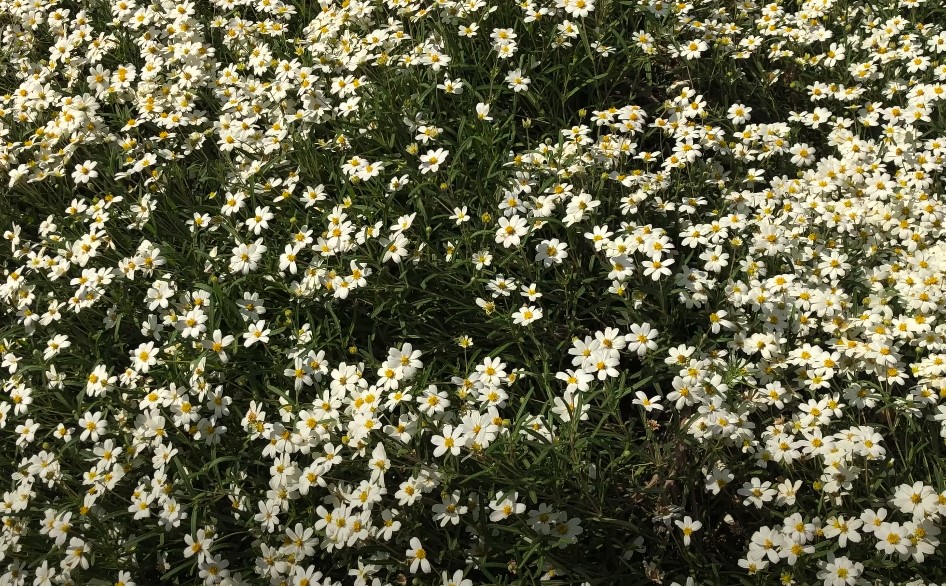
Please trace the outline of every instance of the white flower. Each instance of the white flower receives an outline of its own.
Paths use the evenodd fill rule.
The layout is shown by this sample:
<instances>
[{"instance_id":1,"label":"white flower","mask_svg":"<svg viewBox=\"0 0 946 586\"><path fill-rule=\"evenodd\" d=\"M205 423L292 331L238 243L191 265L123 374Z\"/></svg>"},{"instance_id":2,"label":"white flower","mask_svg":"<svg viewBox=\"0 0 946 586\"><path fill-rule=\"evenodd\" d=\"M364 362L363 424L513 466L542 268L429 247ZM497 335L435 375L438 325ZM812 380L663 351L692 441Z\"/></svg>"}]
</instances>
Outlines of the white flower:
<instances>
[{"instance_id":1,"label":"white flower","mask_svg":"<svg viewBox=\"0 0 946 586\"><path fill-rule=\"evenodd\" d=\"M84 441L87 439L94 442L98 441L100 435L104 433L106 429L106 422L102 420L102 412L92 413L86 412L77 422L79 427L83 429L80 437L80 441Z\"/></svg>"},{"instance_id":2,"label":"white flower","mask_svg":"<svg viewBox=\"0 0 946 586\"><path fill-rule=\"evenodd\" d=\"M904 484L898 486L891 501L892 505L896 507L905 514L911 514L915 520L922 520L937 510L939 496L932 488L919 481L912 485Z\"/></svg>"},{"instance_id":3,"label":"white flower","mask_svg":"<svg viewBox=\"0 0 946 586\"><path fill-rule=\"evenodd\" d=\"M437 88L442 90L450 94L454 94L458 95L463 93L464 82L460 79L454 80L449 79L451 78L445 78L444 82L437 85Z\"/></svg>"},{"instance_id":4,"label":"white flower","mask_svg":"<svg viewBox=\"0 0 946 586\"><path fill-rule=\"evenodd\" d=\"M403 175L399 177L392 177L387 186L388 191L392 192L396 192L402 189L409 183L409 179L407 175Z\"/></svg>"},{"instance_id":5,"label":"white flower","mask_svg":"<svg viewBox=\"0 0 946 586\"><path fill-rule=\"evenodd\" d=\"M133 366L136 371L144 373L148 372L151 366L154 366L157 362L157 352L153 342L141 343L133 353Z\"/></svg>"},{"instance_id":6,"label":"white flower","mask_svg":"<svg viewBox=\"0 0 946 586\"><path fill-rule=\"evenodd\" d=\"M588 405L581 403L579 408L579 394L573 391L566 390L561 397L555 397L553 400L553 406L551 412L564 422L567 423L576 417L580 421L584 421L588 419Z\"/></svg>"},{"instance_id":7,"label":"white flower","mask_svg":"<svg viewBox=\"0 0 946 586\"><path fill-rule=\"evenodd\" d=\"M62 349L68 348L71 344L66 335L59 334L47 341L47 347L44 351L43 357L46 361L59 354Z\"/></svg>"},{"instance_id":8,"label":"white flower","mask_svg":"<svg viewBox=\"0 0 946 586\"><path fill-rule=\"evenodd\" d=\"M737 103L730 106L727 115L730 120L736 125L740 125L751 119L751 113L753 109L740 103Z\"/></svg>"},{"instance_id":9,"label":"white flower","mask_svg":"<svg viewBox=\"0 0 946 586\"><path fill-rule=\"evenodd\" d=\"M509 495L500 494L488 504L492 510L489 517L490 522L497 522L509 518L510 516L523 513L526 509L526 505L521 503L517 503L517 499L518 493L514 492Z\"/></svg>"},{"instance_id":10,"label":"white flower","mask_svg":"<svg viewBox=\"0 0 946 586\"><path fill-rule=\"evenodd\" d=\"M771 482L761 482L758 477L753 477L750 482L746 482L737 492L741 495L747 497L742 503L747 506L754 505L758 508L762 508L764 503L772 500L777 493L777 490L771 488Z\"/></svg>"},{"instance_id":11,"label":"white flower","mask_svg":"<svg viewBox=\"0 0 946 586\"><path fill-rule=\"evenodd\" d=\"M428 559L427 553L423 548L419 538L413 537L410 541L410 548L406 553L407 558L411 563L409 570L412 574L419 569L423 572L428 574L431 570L431 565Z\"/></svg>"},{"instance_id":12,"label":"white flower","mask_svg":"<svg viewBox=\"0 0 946 586\"><path fill-rule=\"evenodd\" d=\"M278 516L281 511L279 503L271 500L263 501L263 500L258 501L259 512L254 516L254 520L258 522L267 532L272 533L280 523Z\"/></svg>"},{"instance_id":13,"label":"white flower","mask_svg":"<svg viewBox=\"0 0 946 586\"><path fill-rule=\"evenodd\" d=\"M581 18L588 16L590 12L594 10L594 0L559 0L557 4L570 16Z\"/></svg>"},{"instance_id":14,"label":"white flower","mask_svg":"<svg viewBox=\"0 0 946 586\"><path fill-rule=\"evenodd\" d=\"M858 518L853 518L845 520L844 515L827 519L824 524L823 533L826 538L833 538L837 537L840 547L846 547L848 542L857 543L861 541L861 537L857 530L864 524L862 520Z\"/></svg>"},{"instance_id":15,"label":"white flower","mask_svg":"<svg viewBox=\"0 0 946 586\"><path fill-rule=\"evenodd\" d=\"M479 25L475 23L471 23L467 25L461 25L458 32L461 37L475 37L479 28Z\"/></svg>"},{"instance_id":16,"label":"white flower","mask_svg":"<svg viewBox=\"0 0 946 586\"><path fill-rule=\"evenodd\" d=\"M662 398L658 395L657 395L649 399L643 391L638 391L634 394L636 398L632 401L632 404L640 405L645 408L646 412L650 412L653 410L663 410L663 406L660 402Z\"/></svg>"},{"instance_id":17,"label":"white flower","mask_svg":"<svg viewBox=\"0 0 946 586\"><path fill-rule=\"evenodd\" d=\"M421 165L420 170L421 174L424 174L438 171L441 164L444 164L449 155L448 151L441 148L429 150L426 154L420 156Z\"/></svg>"},{"instance_id":18,"label":"white flower","mask_svg":"<svg viewBox=\"0 0 946 586\"><path fill-rule=\"evenodd\" d=\"M541 309L535 306L531 306L522 305L517 311L512 314L514 324L521 325L528 325L535 321L539 320L543 317L543 313Z\"/></svg>"},{"instance_id":19,"label":"white flower","mask_svg":"<svg viewBox=\"0 0 946 586\"><path fill-rule=\"evenodd\" d=\"M778 485L778 494L776 498L776 504L788 506L795 505L797 494L802 485L802 481L800 480L793 482L789 479L786 479Z\"/></svg>"},{"instance_id":20,"label":"white flower","mask_svg":"<svg viewBox=\"0 0 946 586\"><path fill-rule=\"evenodd\" d=\"M533 283L528 286L522 286L520 294L524 297L528 298L530 301L534 301L538 298L542 297L542 293L538 291L537 284Z\"/></svg>"},{"instance_id":21,"label":"white flower","mask_svg":"<svg viewBox=\"0 0 946 586\"><path fill-rule=\"evenodd\" d=\"M445 570L441 574L442 586L473 586L473 583L471 579L464 578L463 570L456 570L452 576L452 578Z\"/></svg>"},{"instance_id":22,"label":"white flower","mask_svg":"<svg viewBox=\"0 0 946 586\"><path fill-rule=\"evenodd\" d=\"M649 323L642 324L631 324L629 333L624 336L627 344L627 350L630 352L635 352L640 356L644 356L648 351L655 350L658 346L655 340L658 335L657 330L653 329Z\"/></svg>"},{"instance_id":23,"label":"white flower","mask_svg":"<svg viewBox=\"0 0 946 586\"><path fill-rule=\"evenodd\" d=\"M449 217L455 221L457 225L461 225L463 223L468 222L471 218L468 212L467 206L460 207L453 208L453 214Z\"/></svg>"},{"instance_id":24,"label":"white flower","mask_svg":"<svg viewBox=\"0 0 946 586\"><path fill-rule=\"evenodd\" d=\"M562 260L567 257L567 244L561 242L557 239L544 240L536 246L537 253L535 258L536 262L541 262L546 266L550 266L554 264L561 264Z\"/></svg>"},{"instance_id":25,"label":"white flower","mask_svg":"<svg viewBox=\"0 0 946 586\"><path fill-rule=\"evenodd\" d=\"M692 534L699 530L702 526L701 522L697 520L695 521L689 516L685 516L683 520L676 520L675 522L676 526L680 528L683 534L684 545L689 547Z\"/></svg>"},{"instance_id":26,"label":"white flower","mask_svg":"<svg viewBox=\"0 0 946 586\"><path fill-rule=\"evenodd\" d=\"M556 373L556 379L564 381L567 384L566 391L584 391L588 390L590 382L594 380L593 376L582 369L574 370L569 369L565 371Z\"/></svg>"},{"instance_id":27,"label":"white flower","mask_svg":"<svg viewBox=\"0 0 946 586\"><path fill-rule=\"evenodd\" d=\"M645 267L644 276L650 276L655 281L659 280L661 276L667 276L671 274L671 269L668 267L675 261L671 258L663 258L665 259L647 260L642 261L642 265Z\"/></svg>"},{"instance_id":28,"label":"white flower","mask_svg":"<svg viewBox=\"0 0 946 586\"><path fill-rule=\"evenodd\" d=\"M81 164L76 165L73 172L72 177L76 184L82 184L89 183L91 179L93 179L98 176L98 172L94 170L98 163L87 160Z\"/></svg>"},{"instance_id":29,"label":"white flower","mask_svg":"<svg viewBox=\"0 0 946 586\"><path fill-rule=\"evenodd\" d=\"M708 46L705 41L700 39L696 40L693 40L682 46L680 50L680 55L686 59L691 60L699 57L703 52L707 50Z\"/></svg>"},{"instance_id":30,"label":"white flower","mask_svg":"<svg viewBox=\"0 0 946 586\"><path fill-rule=\"evenodd\" d=\"M14 444L18 446L23 446L30 443L35 439L35 435L39 428L39 424L31 418L29 418L15 428L15 432L17 436ZM96 434L94 441L99 437ZM88 435L84 431L83 436Z\"/></svg>"},{"instance_id":31,"label":"white flower","mask_svg":"<svg viewBox=\"0 0 946 586\"><path fill-rule=\"evenodd\" d=\"M799 143L792 146L789 151L792 155L791 162L796 165L801 166L807 166L814 162L815 158L815 149L804 143Z\"/></svg>"},{"instance_id":32,"label":"white flower","mask_svg":"<svg viewBox=\"0 0 946 586\"><path fill-rule=\"evenodd\" d=\"M526 234L528 230L528 225L525 219L516 214L509 218L503 217L498 220L499 226L497 229L495 241L502 244L506 248L513 246L517 246L520 242L520 238Z\"/></svg>"},{"instance_id":33,"label":"white flower","mask_svg":"<svg viewBox=\"0 0 946 586\"><path fill-rule=\"evenodd\" d=\"M516 69L509 72L505 79L510 89L517 93L528 90L529 83L531 83L531 79L522 75L521 69Z\"/></svg>"},{"instance_id":34,"label":"white flower","mask_svg":"<svg viewBox=\"0 0 946 586\"><path fill-rule=\"evenodd\" d=\"M467 442L463 429L460 427L455 428L450 424L444 426L443 435L437 435L433 436L431 442L436 448L433 454L434 457L439 457L443 455L448 451L455 456L459 455L461 449Z\"/></svg>"},{"instance_id":35,"label":"white flower","mask_svg":"<svg viewBox=\"0 0 946 586\"><path fill-rule=\"evenodd\" d=\"M244 346L248 347L257 342L265 344L268 343L269 339L270 330L266 328L265 320L260 320L250 326L247 332L243 333L244 342Z\"/></svg>"},{"instance_id":36,"label":"white flower","mask_svg":"<svg viewBox=\"0 0 946 586\"><path fill-rule=\"evenodd\" d=\"M833 553L829 553L826 562L821 562L822 570L818 573L817 577L824 581L824 586L849 586L858 583L858 579L864 569L864 565L859 562L853 562L844 556L839 557L835 557Z\"/></svg>"},{"instance_id":37,"label":"white flower","mask_svg":"<svg viewBox=\"0 0 946 586\"><path fill-rule=\"evenodd\" d=\"M711 332L715 334L719 333L722 328L730 329L734 328L734 323L724 318L728 315L724 309L710 314L709 319Z\"/></svg>"},{"instance_id":38,"label":"white flower","mask_svg":"<svg viewBox=\"0 0 946 586\"><path fill-rule=\"evenodd\" d=\"M248 244L244 243L240 244L232 250L232 256L230 262L230 270L233 274L239 272L245 274L256 269L263 254L268 250L266 246L262 244L262 238L253 243Z\"/></svg>"},{"instance_id":39,"label":"white flower","mask_svg":"<svg viewBox=\"0 0 946 586\"><path fill-rule=\"evenodd\" d=\"M274 218L274 214L270 212L270 208L267 206L263 207L257 207L253 215L245 221L245 225L256 235L259 235L262 230L268 228L268 221Z\"/></svg>"}]
</instances>

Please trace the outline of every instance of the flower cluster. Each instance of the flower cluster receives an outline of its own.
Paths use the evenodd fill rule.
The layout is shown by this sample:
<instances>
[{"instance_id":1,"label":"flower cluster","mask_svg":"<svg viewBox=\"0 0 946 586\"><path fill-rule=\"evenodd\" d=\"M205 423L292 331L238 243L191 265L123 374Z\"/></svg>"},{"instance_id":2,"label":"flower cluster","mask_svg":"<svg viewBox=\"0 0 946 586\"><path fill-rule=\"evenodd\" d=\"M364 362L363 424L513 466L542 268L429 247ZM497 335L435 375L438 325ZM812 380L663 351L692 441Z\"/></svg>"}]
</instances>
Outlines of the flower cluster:
<instances>
[{"instance_id":1,"label":"flower cluster","mask_svg":"<svg viewBox=\"0 0 946 586\"><path fill-rule=\"evenodd\" d=\"M867 5L830 0L608 4L591 0L464 1L114 0L31 2L0 0L0 144L2 248L0 290L1 583L18 584L144 583L184 579L205 584L404 584L557 583L724 583L748 579L840 586L886 579L946 580L940 536L946 505L942 463L946 424L946 232L941 173L946 162L946 32L932 3L913 0Z\"/></svg>"}]
</instances>

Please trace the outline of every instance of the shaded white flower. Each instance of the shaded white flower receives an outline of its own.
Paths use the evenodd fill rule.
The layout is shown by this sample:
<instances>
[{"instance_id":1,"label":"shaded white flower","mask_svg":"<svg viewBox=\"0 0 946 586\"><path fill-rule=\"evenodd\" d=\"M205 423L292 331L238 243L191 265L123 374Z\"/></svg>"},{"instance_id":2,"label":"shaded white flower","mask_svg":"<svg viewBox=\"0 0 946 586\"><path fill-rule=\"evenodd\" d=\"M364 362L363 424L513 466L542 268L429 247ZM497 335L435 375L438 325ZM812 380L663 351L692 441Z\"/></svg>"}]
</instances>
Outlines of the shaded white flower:
<instances>
[{"instance_id":1,"label":"shaded white flower","mask_svg":"<svg viewBox=\"0 0 946 586\"><path fill-rule=\"evenodd\" d=\"M428 573L431 571L431 565L426 551L417 537L413 537L410 541L410 549L407 550L406 555L410 564L409 571L413 573L420 569L421 572Z\"/></svg>"},{"instance_id":2,"label":"shaded white flower","mask_svg":"<svg viewBox=\"0 0 946 586\"><path fill-rule=\"evenodd\" d=\"M550 240L544 240L536 246L536 262L541 262L546 266L561 264L564 258L568 256L566 250L568 245L559 241L558 239L552 239Z\"/></svg>"},{"instance_id":3,"label":"shaded white flower","mask_svg":"<svg viewBox=\"0 0 946 586\"><path fill-rule=\"evenodd\" d=\"M689 516L685 516L683 520L676 520L675 522L676 526L680 529L683 535L684 545L689 547L691 540L691 536L702 527L702 523L698 520L694 520Z\"/></svg>"}]
</instances>

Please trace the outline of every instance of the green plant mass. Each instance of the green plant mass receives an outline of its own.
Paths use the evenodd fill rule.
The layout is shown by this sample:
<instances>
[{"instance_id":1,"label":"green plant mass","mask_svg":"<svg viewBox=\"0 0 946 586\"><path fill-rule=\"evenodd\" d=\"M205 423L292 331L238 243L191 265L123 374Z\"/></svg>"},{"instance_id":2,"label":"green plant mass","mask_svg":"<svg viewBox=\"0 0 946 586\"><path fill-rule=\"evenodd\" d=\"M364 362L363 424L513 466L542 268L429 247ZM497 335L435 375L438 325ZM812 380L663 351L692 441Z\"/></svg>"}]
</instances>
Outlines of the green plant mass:
<instances>
[{"instance_id":1,"label":"green plant mass","mask_svg":"<svg viewBox=\"0 0 946 586\"><path fill-rule=\"evenodd\" d=\"M690 0L0 0L0 585L548 586L934 585L945 582L946 439L946 10L935 0Z\"/></svg>"}]
</instances>

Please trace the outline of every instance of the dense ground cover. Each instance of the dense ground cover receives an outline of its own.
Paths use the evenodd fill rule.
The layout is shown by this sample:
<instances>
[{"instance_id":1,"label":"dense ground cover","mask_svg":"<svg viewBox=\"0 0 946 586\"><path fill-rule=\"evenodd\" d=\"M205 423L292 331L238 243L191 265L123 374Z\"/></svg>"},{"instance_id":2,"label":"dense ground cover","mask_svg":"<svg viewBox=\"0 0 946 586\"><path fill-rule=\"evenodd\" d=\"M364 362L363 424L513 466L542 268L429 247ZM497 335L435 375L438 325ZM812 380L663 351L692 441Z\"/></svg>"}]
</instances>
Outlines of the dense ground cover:
<instances>
[{"instance_id":1,"label":"dense ground cover","mask_svg":"<svg viewBox=\"0 0 946 586\"><path fill-rule=\"evenodd\" d=\"M946 9L918 0L776 2L557 0L535 2L224 0L0 0L0 231L0 354L4 392L0 393L0 584L532 584L928 584L946 580L940 536L945 506L946 364L944 195L940 173L946 160Z\"/></svg>"}]
</instances>

